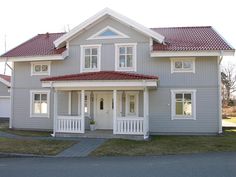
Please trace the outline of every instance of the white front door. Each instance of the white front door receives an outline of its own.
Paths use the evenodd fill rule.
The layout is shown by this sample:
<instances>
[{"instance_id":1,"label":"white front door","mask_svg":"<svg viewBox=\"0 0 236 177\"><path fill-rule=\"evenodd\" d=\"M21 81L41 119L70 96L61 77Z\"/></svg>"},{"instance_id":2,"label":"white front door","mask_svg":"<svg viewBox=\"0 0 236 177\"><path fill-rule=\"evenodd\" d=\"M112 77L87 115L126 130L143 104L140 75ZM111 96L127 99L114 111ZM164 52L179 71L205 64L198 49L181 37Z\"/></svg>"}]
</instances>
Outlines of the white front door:
<instances>
[{"instance_id":1,"label":"white front door","mask_svg":"<svg viewBox=\"0 0 236 177\"><path fill-rule=\"evenodd\" d=\"M100 92L102 93L98 93L96 97L95 115L96 129L113 129L113 96L112 92ZM120 96L117 95L117 115L121 114L120 113L120 99L121 101Z\"/></svg>"}]
</instances>

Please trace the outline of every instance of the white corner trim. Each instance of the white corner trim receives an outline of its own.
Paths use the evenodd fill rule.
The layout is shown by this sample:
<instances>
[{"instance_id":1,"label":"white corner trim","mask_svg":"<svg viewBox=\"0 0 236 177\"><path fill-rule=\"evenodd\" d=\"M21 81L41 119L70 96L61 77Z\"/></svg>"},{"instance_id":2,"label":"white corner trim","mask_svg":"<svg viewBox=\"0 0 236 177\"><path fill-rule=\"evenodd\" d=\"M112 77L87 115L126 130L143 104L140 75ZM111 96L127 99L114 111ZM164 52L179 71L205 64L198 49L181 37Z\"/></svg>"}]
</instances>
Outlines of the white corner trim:
<instances>
[{"instance_id":1,"label":"white corner trim","mask_svg":"<svg viewBox=\"0 0 236 177\"><path fill-rule=\"evenodd\" d=\"M235 51L233 50L217 50L215 51L152 51L151 53L151 57L182 57L187 56L191 57L198 56L234 56Z\"/></svg>"},{"instance_id":2,"label":"white corner trim","mask_svg":"<svg viewBox=\"0 0 236 177\"><path fill-rule=\"evenodd\" d=\"M126 106L125 111L125 115L128 117L138 117L139 113L139 92L137 91L126 91L125 94L125 100L126 104L125 104ZM135 110L136 110L135 114L130 114L128 110L129 110L129 101L130 101L129 97L130 95L134 95L135 99Z\"/></svg>"},{"instance_id":3,"label":"white corner trim","mask_svg":"<svg viewBox=\"0 0 236 177\"><path fill-rule=\"evenodd\" d=\"M113 17L113 18L118 20L129 26L133 27L133 28L142 33L153 38L161 43L164 41L164 36L138 23L108 8L105 8L91 17L74 28L69 32L65 34L56 40L55 39L54 44L57 48L61 46L60 45L66 41L73 39L73 35L74 36L84 29L85 29L90 25L97 21L103 17L107 15Z\"/></svg>"},{"instance_id":4,"label":"white corner trim","mask_svg":"<svg viewBox=\"0 0 236 177\"><path fill-rule=\"evenodd\" d=\"M40 62L31 62L31 76L36 76L36 75L40 76L41 75L45 75L50 76L51 70L51 61L42 61ZM34 71L34 66L37 65L47 65L48 67L48 72L37 72L39 73L35 72Z\"/></svg>"},{"instance_id":5,"label":"white corner trim","mask_svg":"<svg viewBox=\"0 0 236 177\"><path fill-rule=\"evenodd\" d=\"M101 46L103 45L99 44L94 44L92 45L80 45L80 70L81 74L83 72L91 72L100 71L101 67ZM85 69L84 66L84 49L86 48L90 48L92 47L96 48L98 49L97 53L98 52L97 64L97 68Z\"/></svg>"},{"instance_id":6,"label":"white corner trim","mask_svg":"<svg viewBox=\"0 0 236 177\"><path fill-rule=\"evenodd\" d=\"M137 69L137 43L115 43L115 71L135 71L136 73ZM119 47L133 47L133 67L125 67L123 68L119 67Z\"/></svg>"},{"instance_id":7,"label":"white corner trim","mask_svg":"<svg viewBox=\"0 0 236 177\"><path fill-rule=\"evenodd\" d=\"M170 58L171 62L171 73L195 73L195 62L196 58L194 57L178 57L174 58ZM175 63L176 61L180 61L182 62L186 61L190 61L192 62L192 66L191 70L186 69L182 68L182 69L175 70Z\"/></svg>"},{"instance_id":8,"label":"white corner trim","mask_svg":"<svg viewBox=\"0 0 236 177\"><path fill-rule=\"evenodd\" d=\"M30 90L30 116L31 118L36 117L43 117L50 118L50 90L46 89L48 90L43 89L45 90ZM47 103L47 107L48 113L46 114L34 114L33 111L33 94L34 94L37 93L47 94L47 100L48 98Z\"/></svg>"},{"instance_id":9,"label":"white corner trim","mask_svg":"<svg viewBox=\"0 0 236 177\"><path fill-rule=\"evenodd\" d=\"M72 102L71 103L72 99L71 95L72 97L72 93L70 90L68 93L68 115L71 115L72 108L71 110Z\"/></svg>"},{"instance_id":10,"label":"white corner trim","mask_svg":"<svg viewBox=\"0 0 236 177\"><path fill-rule=\"evenodd\" d=\"M106 27L102 29L88 38L87 40L102 39L111 39L126 38L130 38L129 36L125 34L110 26L106 26ZM100 34L106 31L106 30L110 30L117 34L115 37L114 35L108 36L99 36Z\"/></svg>"},{"instance_id":11,"label":"white corner trim","mask_svg":"<svg viewBox=\"0 0 236 177\"><path fill-rule=\"evenodd\" d=\"M196 120L196 94L197 90L195 89L171 89L171 120ZM178 93L191 93L192 97L192 116L176 116L175 113L175 94Z\"/></svg>"},{"instance_id":12,"label":"white corner trim","mask_svg":"<svg viewBox=\"0 0 236 177\"><path fill-rule=\"evenodd\" d=\"M0 77L0 82L1 82L8 87L11 87L11 83Z\"/></svg>"}]
</instances>

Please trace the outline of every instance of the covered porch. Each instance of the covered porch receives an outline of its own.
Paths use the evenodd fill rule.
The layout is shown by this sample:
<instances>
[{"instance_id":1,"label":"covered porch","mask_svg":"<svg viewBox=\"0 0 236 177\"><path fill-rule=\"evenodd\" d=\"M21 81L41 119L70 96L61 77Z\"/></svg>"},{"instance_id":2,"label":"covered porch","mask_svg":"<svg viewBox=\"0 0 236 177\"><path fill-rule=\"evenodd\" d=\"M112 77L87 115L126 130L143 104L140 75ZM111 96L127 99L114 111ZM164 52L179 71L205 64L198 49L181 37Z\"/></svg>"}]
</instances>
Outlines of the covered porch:
<instances>
[{"instance_id":1,"label":"covered porch","mask_svg":"<svg viewBox=\"0 0 236 177\"><path fill-rule=\"evenodd\" d=\"M150 79L145 79L111 80L92 80L88 81L80 80L72 80L68 81L62 80L58 80L52 77L55 80L51 81L43 80L43 87L51 87L54 91L54 98L53 102L54 108L54 118L53 135L56 136L60 134L75 136L79 134L88 135L99 135L102 131L116 136L124 135L143 136L144 139L148 138L149 134L149 90L157 88L157 79L152 78ZM96 132L89 133L90 122L93 120L95 123ZM128 74L134 77L135 76L144 77L144 75ZM79 75L80 79L82 74L78 74ZM97 72L97 74L101 74L101 72Z\"/></svg>"}]
</instances>

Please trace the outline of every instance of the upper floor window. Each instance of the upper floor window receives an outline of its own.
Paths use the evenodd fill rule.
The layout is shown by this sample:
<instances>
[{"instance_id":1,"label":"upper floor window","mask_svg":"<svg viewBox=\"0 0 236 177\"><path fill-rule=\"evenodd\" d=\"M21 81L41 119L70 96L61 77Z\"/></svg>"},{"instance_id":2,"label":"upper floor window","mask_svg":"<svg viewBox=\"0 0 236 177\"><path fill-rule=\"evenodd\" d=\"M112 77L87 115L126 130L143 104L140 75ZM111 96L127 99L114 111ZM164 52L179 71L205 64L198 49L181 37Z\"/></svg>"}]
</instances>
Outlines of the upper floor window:
<instances>
[{"instance_id":1,"label":"upper floor window","mask_svg":"<svg viewBox=\"0 0 236 177\"><path fill-rule=\"evenodd\" d=\"M100 55L101 45L83 45L85 46L81 46L81 72L98 71L100 70Z\"/></svg>"},{"instance_id":2,"label":"upper floor window","mask_svg":"<svg viewBox=\"0 0 236 177\"><path fill-rule=\"evenodd\" d=\"M116 70L121 71L136 71L136 44L116 44L116 54L115 58L116 65L115 65Z\"/></svg>"},{"instance_id":3,"label":"upper floor window","mask_svg":"<svg viewBox=\"0 0 236 177\"><path fill-rule=\"evenodd\" d=\"M32 62L31 65L31 75L50 75L50 62Z\"/></svg>"},{"instance_id":4,"label":"upper floor window","mask_svg":"<svg viewBox=\"0 0 236 177\"><path fill-rule=\"evenodd\" d=\"M195 70L195 58L171 58L171 73L178 72L193 72L194 74Z\"/></svg>"},{"instance_id":5,"label":"upper floor window","mask_svg":"<svg viewBox=\"0 0 236 177\"><path fill-rule=\"evenodd\" d=\"M31 98L30 96L31 104L30 108L31 116L32 117L49 117L49 103L50 91L31 91Z\"/></svg>"},{"instance_id":6,"label":"upper floor window","mask_svg":"<svg viewBox=\"0 0 236 177\"><path fill-rule=\"evenodd\" d=\"M196 97L195 99L196 90L173 90L171 91L172 95L172 119L196 119L196 114L195 116L196 109L195 111L196 103Z\"/></svg>"}]
</instances>

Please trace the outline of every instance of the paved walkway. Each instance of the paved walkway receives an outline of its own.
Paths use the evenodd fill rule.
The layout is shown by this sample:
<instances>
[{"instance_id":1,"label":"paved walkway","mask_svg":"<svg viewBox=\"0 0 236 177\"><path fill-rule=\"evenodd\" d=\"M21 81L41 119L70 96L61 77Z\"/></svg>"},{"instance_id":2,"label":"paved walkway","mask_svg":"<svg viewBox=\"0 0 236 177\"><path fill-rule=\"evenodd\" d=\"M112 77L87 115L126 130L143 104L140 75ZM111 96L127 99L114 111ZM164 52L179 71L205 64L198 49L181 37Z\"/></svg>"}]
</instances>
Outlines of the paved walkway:
<instances>
[{"instance_id":1,"label":"paved walkway","mask_svg":"<svg viewBox=\"0 0 236 177\"><path fill-rule=\"evenodd\" d=\"M68 140L79 141L76 144L63 151L54 157L83 157L87 156L93 151L100 146L107 140L103 139L97 139L85 138L81 138L71 137L73 138L67 137L33 137L21 136L8 133L0 131L0 137L16 139L23 140Z\"/></svg>"}]
</instances>

